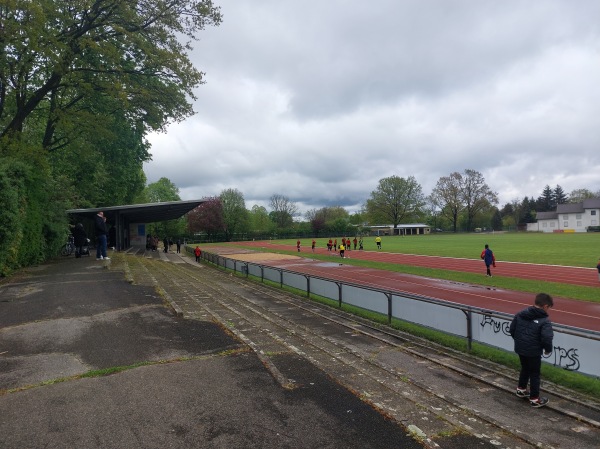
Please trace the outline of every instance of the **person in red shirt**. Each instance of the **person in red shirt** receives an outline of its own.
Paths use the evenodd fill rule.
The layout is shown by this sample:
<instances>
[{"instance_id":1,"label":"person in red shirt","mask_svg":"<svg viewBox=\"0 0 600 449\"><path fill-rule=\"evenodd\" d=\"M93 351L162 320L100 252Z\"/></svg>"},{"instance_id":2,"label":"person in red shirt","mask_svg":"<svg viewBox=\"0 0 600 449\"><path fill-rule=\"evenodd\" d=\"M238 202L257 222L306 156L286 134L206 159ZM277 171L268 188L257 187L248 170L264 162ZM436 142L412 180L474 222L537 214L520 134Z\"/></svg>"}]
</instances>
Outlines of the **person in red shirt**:
<instances>
[{"instance_id":1,"label":"person in red shirt","mask_svg":"<svg viewBox=\"0 0 600 449\"><path fill-rule=\"evenodd\" d=\"M313 238L312 243L311 247L313 253L315 250L316 242Z\"/></svg>"},{"instance_id":2,"label":"person in red shirt","mask_svg":"<svg viewBox=\"0 0 600 449\"><path fill-rule=\"evenodd\" d=\"M297 246L297 251L300 252L301 243L300 240L297 240L296 244Z\"/></svg>"},{"instance_id":3,"label":"person in red shirt","mask_svg":"<svg viewBox=\"0 0 600 449\"><path fill-rule=\"evenodd\" d=\"M195 251L194 249L195 259L196 257L196 262L200 262L201 250L199 247L200 246L196 246Z\"/></svg>"},{"instance_id":4,"label":"person in red shirt","mask_svg":"<svg viewBox=\"0 0 600 449\"><path fill-rule=\"evenodd\" d=\"M354 250L356 250L357 244L357 240L356 236L353 240Z\"/></svg>"}]
</instances>

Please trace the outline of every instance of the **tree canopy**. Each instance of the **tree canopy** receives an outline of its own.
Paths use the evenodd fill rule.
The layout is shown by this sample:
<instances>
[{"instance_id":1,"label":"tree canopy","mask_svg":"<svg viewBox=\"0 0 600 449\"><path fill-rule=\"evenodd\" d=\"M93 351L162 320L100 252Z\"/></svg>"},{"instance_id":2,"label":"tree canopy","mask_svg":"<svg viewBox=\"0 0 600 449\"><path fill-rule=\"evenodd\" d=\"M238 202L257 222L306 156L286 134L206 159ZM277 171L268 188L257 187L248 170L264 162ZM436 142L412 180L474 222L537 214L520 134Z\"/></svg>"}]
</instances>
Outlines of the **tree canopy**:
<instances>
[{"instance_id":1,"label":"tree canopy","mask_svg":"<svg viewBox=\"0 0 600 449\"><path fill-rule=\"evenodd\" d=\"M0 118L0 136L23 132L28 121L42 120L42 125L33 131L42 135L47 147L56 142L54 134L59 126L65 131L75 131L74 124L81 122L89 125L89 118L99 112L92 109L98 98L113 110L123 111L123 117L132 128L143 134L150 130L162 129L170 121L183 119L193 112L188 98L194 99L193 89L202 82L202 73L191 64L186 52L191 50L190 41L207 25L220 24L221 16L210 0L140 0L133 2L115 0L75 1L40 0L35 2L24 0L13 0L0 8L3 27L0 61L0 79L2 84ZM188 38L188 43L181 43L181 37Z\"/></svg>"},{"instance_id":2,"label":"tree canopy","mask_svg":"<svg viewBox=\"0 0 600 449\"><path fill-rule=\"evenodd\" d=\"M244 196L238 189L226 189L220 194L219 199L222 206L225 237L228 242L235 233L247 231L249 222L248 211L246 210Z\"/></svg>"},{"instance_id":3,"label":"tree canopy","mask_svg":"<svg viewBox=\"0 0 600 449\"><path fill-rule=\"evenodd\" d=\"M18 173L25 177L19 188L20 204L9 202L8 207L17 207L19 229L11 230L0 222L0 234L7 232L16 254L33 255L28 260L39 261L53 255L63 242L68 231L65 209L129 204L139 197L146 183L142 165L151 158L146 137L150 131L162 131L170 123L180 121L193 114L194 89L203 83L203 73L192 64L188 56L192 43L206 26L217 25L221 22L220 10L209 0L139 0L134 2L117 0L10 0L0 3L0 179L11 180ZM21 266L20 256L5 264L8 268ZM4 260L10 260L0 253L0 272Z\"/></svg>"},{"instance_id":4,"label":"tree canopy","mask_svg":"<svg viewBox=\"0 0 600 449\"><path fill-rule=\"evenodd\" d=\"M396 176L380 179L376 190L371 192L370 197L367 201L366 208L370 217L377 222L393 224L394 228L406 220L413 220L422 215L422 210L425 205L425 199L420 185L413 176L407 178L403 178Z\"/></svg>"},{"instance_id":5,"label":"tree canopy","mask_svg":"<svg viewBox=\"0 0 600 449\"><path fill-rule=\"evenodd\" d=\"M447 176L439 179L431 195L431 199L441 210L441 214L448 218L452 224L455 233L458 226L458 220L461 213L464 212L467 230L472 230L474 222L477 216L486 209L491 209L493 205L498 203L497 194L490 189L481 173L471 169L467 169L462 173L454 172Z\"/></svg>"},{"instance_id":6,"label":"tree canopy","mask_svg":"<svg viewBox=\"0 0 600 449\"><path fill-rule=\"evenodd\" d=\"M298 215L298 208L296 204L291 201L288 197L280 194L273 194L270 199L270 205L272 209L270 215L272 219L276 224L277 228L282 229L289 228L293 223L293 217Z\"/></svg>"}]
</instances>

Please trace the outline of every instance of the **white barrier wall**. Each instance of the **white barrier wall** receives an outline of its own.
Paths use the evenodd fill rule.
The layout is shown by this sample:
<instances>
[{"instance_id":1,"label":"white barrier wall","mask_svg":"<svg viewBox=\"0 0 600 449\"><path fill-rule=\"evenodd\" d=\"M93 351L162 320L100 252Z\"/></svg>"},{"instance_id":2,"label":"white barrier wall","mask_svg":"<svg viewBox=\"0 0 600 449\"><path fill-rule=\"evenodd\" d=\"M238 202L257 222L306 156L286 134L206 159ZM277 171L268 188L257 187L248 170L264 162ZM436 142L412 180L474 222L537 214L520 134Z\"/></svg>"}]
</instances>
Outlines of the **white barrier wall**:
<instances>
[{"instance_id":1,"label":"white barrier wall","mask_svg":"<svg viewBox=\"0 0 600 449\"><path fill-rule=\"evenodd\" d=\"M466 315L462 310L453 308L443 307L436 303L429 303L402 296L393 296L393 304L392 315L393 317L439 330L448 333L463 337L467 337Z\"/></svg>"},{"instance_id":2,"label":"white barrier wall","mask_svg":"<svg viewBox=\"0 0 600 449\"><path fill-rule=\"evenodd\" d=\"M562 332L560 326L554 325L553 351L551 355L543 358L544 362L570 370L577 371L596 376L600 374L600 360L598 356L600 348L600 342L583 336ZM484 314L473 313L473 340L510 351L514 350L513 341L509 334L510 319L505 319Z\"/></svg>"}]
</instances>

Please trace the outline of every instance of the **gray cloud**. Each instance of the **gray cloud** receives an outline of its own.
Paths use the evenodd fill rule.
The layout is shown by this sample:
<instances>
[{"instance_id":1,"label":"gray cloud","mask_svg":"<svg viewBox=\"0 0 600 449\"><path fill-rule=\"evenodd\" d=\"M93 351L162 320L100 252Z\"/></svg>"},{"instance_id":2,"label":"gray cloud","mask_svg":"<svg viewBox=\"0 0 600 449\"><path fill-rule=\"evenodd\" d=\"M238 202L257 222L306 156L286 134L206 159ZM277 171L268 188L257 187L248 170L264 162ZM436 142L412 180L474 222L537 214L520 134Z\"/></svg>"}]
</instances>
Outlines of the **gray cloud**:
<instances>
[{"instance_id":1,"label":"gray cloud","mask_svg":"<svg viewBox=\"0 0 600 449\"><path fill-rule=\"evenodd\" d=\"M540 195L543 186L560 184L566 192L580 187L599 191L600 93L596 83L600 76L600 36L595 19L600 16L599 1L440 1L376 0L369 2L327 1L286 2L263 0L248 2L221 0L223 25L203 32L192 55L196 65L206 73L206 83L197 90L196 115L183 123L170 126L167 134L151 135L153 161L145 166L149 183L166 176L179 187L184 200L218 194L227 187L243 191L248 209L254 204L267 206L271 194L284 194L305 209L339 205L356 210L384 176L414 176L428 195L440 177L469 168L480 171L503 204L517 198Z\"/></svg>"}]
</instances>

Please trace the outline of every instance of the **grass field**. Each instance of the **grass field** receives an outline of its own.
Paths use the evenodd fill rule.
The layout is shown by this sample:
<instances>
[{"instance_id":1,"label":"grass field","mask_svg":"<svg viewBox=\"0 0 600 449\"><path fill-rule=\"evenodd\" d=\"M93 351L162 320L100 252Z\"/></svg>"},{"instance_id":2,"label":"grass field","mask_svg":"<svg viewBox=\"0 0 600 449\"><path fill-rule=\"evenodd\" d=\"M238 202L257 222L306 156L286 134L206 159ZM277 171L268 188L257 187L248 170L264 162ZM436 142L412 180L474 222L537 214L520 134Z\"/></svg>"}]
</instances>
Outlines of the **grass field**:
<instances>
[{"instance_id":1,"label":"grass field","mask_svg":"<svg viewBox=\"0 0 600 449\"><path fill-rule=\"evenodd\" d=\"M437 234L413 236L390 236L382 237L383 251L411 254L465 258L479 260L481 251L486 243L490 245L498 261L525 262L531 263L586 267L591 268L597 265L600 254L600 233L558 234L524 233L464 234L441 233ZM596 302L600 302L600 288L531 280L498 276L493 277L493 286L502 288L533 293L546 292L554 296ZM348 264L474 284L487 285L490 280L477 274L388 263L379 263L348 258L344 263ZM296 239L270 241L279 244L289 245L290 251L273 250L272 252L298 255L295 249ZM375 238L370 236L363 239L365 250L376 250ZM316 239L318 247L325 248L329 238ZM329 260L330 256L309 253L311 258ZM310 248L312 238L301 239L303 248Z\"/></svg>"},{"instance_id":2,"label":"grass field","mask_svg":"<svg viewBox=\"0 0 600 449\"><path fill-rule=\"evenodd\" d=\"M436 234L412 236L382 236L382 247L384 251L400 253L478 259L485 244L489 244L498 261L526 262L531 263L588 267L595 267L600 257L600 233L543 234L539 233L481 233L465 234L440 233ZM370 236L363 239L365 250L376 250L375 238ZM319 247L325 247L328 238L316 239ZM312 239L301 240L303 248L309 248ZM284 240L277 242L295 246L296 240Z\"/></svg>"}]
</instances>

